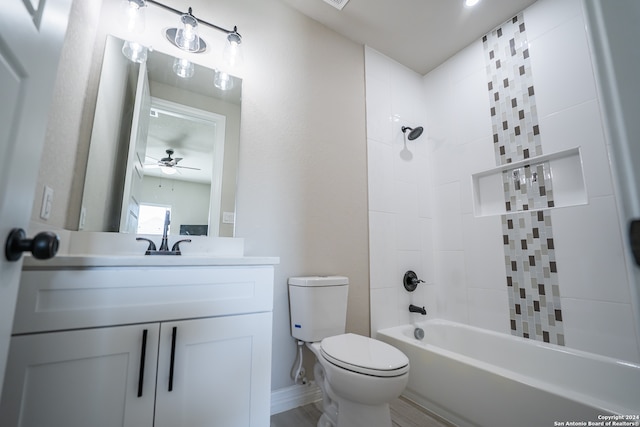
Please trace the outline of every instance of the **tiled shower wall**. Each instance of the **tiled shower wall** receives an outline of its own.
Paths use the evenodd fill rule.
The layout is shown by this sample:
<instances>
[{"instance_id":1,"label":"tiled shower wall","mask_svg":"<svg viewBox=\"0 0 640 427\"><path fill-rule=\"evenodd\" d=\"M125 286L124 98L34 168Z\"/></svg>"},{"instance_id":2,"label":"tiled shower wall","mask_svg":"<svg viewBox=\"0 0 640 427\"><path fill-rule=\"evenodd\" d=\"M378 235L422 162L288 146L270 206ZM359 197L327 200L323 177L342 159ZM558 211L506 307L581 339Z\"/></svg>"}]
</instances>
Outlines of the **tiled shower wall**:
<instances>
[{"instance_id":1,"label":"tiled shower wall","mask_svg":"<svg viewBox=\"0 0 640 427\"><path fill-rule=\"evenodd\" d=\"M445 318L511 335L514 303L509 300L502 216L475 217L472 209L471 174L495 168L496 161L484 45L480 39L422 78L374 51L366 49L367 106L369 165L370 255L372 330L418 320L420 316L407 313L408 303L427 306L428 317ZM546 295L557 293L562 313L546 313L562 321L562 337L565 346L634 361L640 360L619 222L606 142L604 137L582 8L580 0L540 0L520 15L525 22L540 144L544 155L580 146L588 197L588 205L542 210L553 226L552 244L558 288L538 290ZM402 289L401 280L405 269L414 269L426 282L412 295ZM425 126L425 135L404 145L399 127L403 124Z\"/></svg>"}]
</instances>

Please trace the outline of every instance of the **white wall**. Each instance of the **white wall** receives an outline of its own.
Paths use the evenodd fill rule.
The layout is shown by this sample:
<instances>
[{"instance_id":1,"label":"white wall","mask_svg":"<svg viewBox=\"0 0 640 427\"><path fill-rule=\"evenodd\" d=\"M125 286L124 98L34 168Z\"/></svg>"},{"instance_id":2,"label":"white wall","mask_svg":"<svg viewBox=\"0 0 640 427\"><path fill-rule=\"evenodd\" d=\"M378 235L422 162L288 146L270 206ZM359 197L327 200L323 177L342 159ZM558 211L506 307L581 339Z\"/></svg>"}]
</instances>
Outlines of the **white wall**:
<instances>
[{"instance_id":1,"label":"white wall","mask_svg":"<svg viewBox=\"0 0 640 427\"><path fill-rule=\"evenodd\" d=\"M367 190L363 47L332 31L276 0L193 0L189 4L195 15L230 29L236 24L243 37L244 67L230 71L243 79L238 185L236 208L236 236L244 238L246 255L280 256L281 262L275 269L272 389L280 389L294 384L288 376L296 355L296 345L290 335L287 284L288 276L323 274L347 275L351 280L347 321L348 331L369 334L369 296ZM54 106L49 123L48 151L43 154L43 162L56 159L56 170L41 171L40 183L55 182L54 214L48 225L63 227L69 190L84 178L72 176L75 154L87 145L82 130L82 107L88 86L98 84L88 75L89 59L77 65L72 61L63 64L59 82L60 100L75 108L64 108L64 116L58 115L58 105ZM75 46L83 45L79 57L86 58L93 44L78 37L86 27L95 30L100 20L110 20L113 34L122 37L122 29L117 26L119 0L102 0L109 7L101 11L99 2L74 0L74 10L91 9L72 18L72 26L78 29L72 39ZM165 41L161 30L178 22L177 16L153 6L148 6L146 32L138 37L141 41L174 56L180 52ZM203 27L199 34L209 42L210 50L201 55L190 55L193 61L211 68L222 67L223 34ZM179 9L186 7L184 2L166 0L166 4ZM102 49L104 34L100 31L94 47ZM72 153L69 157L58 156L57 145ZM34 212L39 212L41 193L36 196ZM68 48L71 59L77 51Z\"/></svg>"},{"instance_id":2,"label":"white wall","mask_svg":"<svg viewBox=\"0 0 640 427\"><path fill-rule=\"evenodd\" d=\"M417 167L427 167L431 172L431 195L427 204L432 207L431 231L425 231L425 219L413 224L411 232L393 225L402 217L388 215L385 221L371 221L372 328L406 323L406 294L401 289L398 267L402 267L402 252L386 254L387 264L380 268L374 255L395 242L405 242L405 235L428 236L436 249L431 259L429 243L423 243L421 258L415 258L413 266L431 285L423 286L424 296L410 296L431 310L431 317L441 317L509 334L509 306L505 281L505 266L500 216L477 218L472 213L471 174L495 167L486 73L482 42L478 40L425 77L422 97L427 104L425 117L427 138L421 138L418 144L425 144L428 160L414 159ZM581 146L589 204L551 210L566 346L633 361L640 361L636 328L626 272L627 255L624 251L610 166L607 142L604 135L581 2L577 0L541 0L524 11L543 150L545 154ZM370 76L376 76L384 68L393 70L388 80L415 83L415 78L381 55L366 50L367 111L394 108L393 104L369 95ZM386 164L398 164L399 141L393 141L387 152L378 154L371 147L372 124L368 123L370 153L369 157L370 195L384 191L385 182L372 180L372 172ZM381 274L397 280L393 288L378 290L375 283ZM395 293L397 312L385 305L385 296L391 297ZM372 218L380 216L371 202L370 211ZM398 191L387 191L390 204ZM430 265L434 271L418 271Z\"/></svg>"},{"instance_id":3,"label":"white wall","mask_svg":"<svg viewBox=\"0 0 640 427\"><path fill-rule=\"evenodd\" d=\"M280 255L275 278L272 389L290 386L289 374L295 357L295 343L290 336L287 277L314 274L340 274L350 277L347 328L351 332L369 334L369 295L367 191L363 47L345 38L276 1L227 0L216 4L212 11L224 22L236 21L246 42L242 113L236 235L245 238L247 255Z\"/></svg>"},{"instance_id":4,"label":"white wall","mask_svg":"<svg viewBox=\"0 0 640 427\"><path fill-rule=\"evenodd\" d=\"M184 181L180 180L160 178L147 175L142 181L141 204L148 204L169 205L172 207L171 214L171 231L173 235L179 234L180 229L180 225L207 225L209 220L209 215L210 185L208 184Z\"/></svg>"}]
</instances>

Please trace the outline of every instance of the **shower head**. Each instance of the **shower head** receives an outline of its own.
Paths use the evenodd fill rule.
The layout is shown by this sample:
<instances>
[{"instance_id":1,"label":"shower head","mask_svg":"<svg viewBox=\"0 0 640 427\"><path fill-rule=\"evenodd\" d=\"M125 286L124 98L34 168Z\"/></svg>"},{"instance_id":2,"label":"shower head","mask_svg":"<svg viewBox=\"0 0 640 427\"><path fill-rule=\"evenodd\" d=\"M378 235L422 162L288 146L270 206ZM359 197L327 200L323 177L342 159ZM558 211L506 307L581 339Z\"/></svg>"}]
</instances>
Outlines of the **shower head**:
<instances>
[{"instance_id":1,"label":"shower head","mask_svg":"<svg viewBox=\"0 0 640 427\"><path fill-rule=\"evenodd\" d=\"M410 131L408 137L409 140L414 140L418 138L423 132L423 127L419 126L420 127L413 128L402 126L401 131L406 134L406 130Z\"/></svg>"}]
</instances>

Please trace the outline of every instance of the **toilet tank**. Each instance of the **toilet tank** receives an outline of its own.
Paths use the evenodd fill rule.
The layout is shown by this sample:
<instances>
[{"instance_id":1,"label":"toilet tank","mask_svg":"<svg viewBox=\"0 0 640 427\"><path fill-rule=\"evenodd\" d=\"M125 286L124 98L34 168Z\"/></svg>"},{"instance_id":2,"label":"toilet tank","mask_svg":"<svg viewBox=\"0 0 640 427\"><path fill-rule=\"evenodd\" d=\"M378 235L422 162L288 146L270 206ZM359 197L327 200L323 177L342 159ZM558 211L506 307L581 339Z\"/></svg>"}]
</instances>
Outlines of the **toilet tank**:
<instances>
[{"instance_id":1,"label":"toilet tank","mask_svg":"<svg viewBox=\"0 0 640 427\"><path fill-rule=\"evenodd\" d=\"M307 342L316 342L328 337L345 333L349 278L342 276L309 276L307 277L291 277L288 282L291 323L291 333L294 338Z\"/></svg>"}]
</instances>

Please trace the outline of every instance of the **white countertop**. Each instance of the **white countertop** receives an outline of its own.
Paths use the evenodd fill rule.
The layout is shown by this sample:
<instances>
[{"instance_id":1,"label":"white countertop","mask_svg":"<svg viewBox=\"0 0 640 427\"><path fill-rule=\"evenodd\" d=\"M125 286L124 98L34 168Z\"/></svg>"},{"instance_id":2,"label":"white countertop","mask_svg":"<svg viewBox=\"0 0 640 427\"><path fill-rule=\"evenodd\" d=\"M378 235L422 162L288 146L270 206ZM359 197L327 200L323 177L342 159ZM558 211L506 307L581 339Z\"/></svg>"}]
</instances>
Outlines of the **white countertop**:
<instances>
[{"instance_id":1,"label":"white countertop","mask_svg":"<svg viewBox=\"0 0 640 427\"><path fill-rule=\"evenodd\" d=\"M60 255L48 260L39 260L29 256L25 256L23 266L24 270L95 267L150 267L201 266L236 266L269 265L279 264L279 257L232 256L200 255L182 255L178 256L166 255L123 255L117 256L95 255Z\"/></svg>"}]
</instances>

